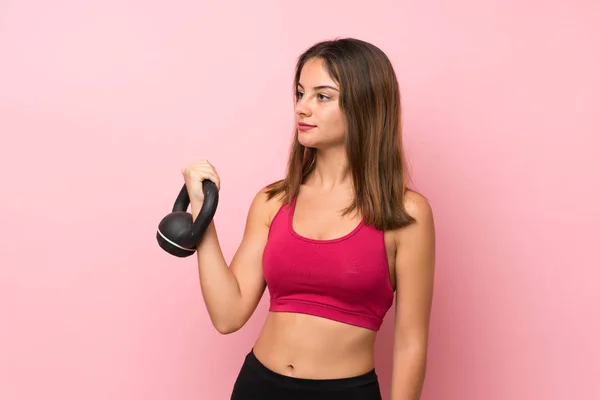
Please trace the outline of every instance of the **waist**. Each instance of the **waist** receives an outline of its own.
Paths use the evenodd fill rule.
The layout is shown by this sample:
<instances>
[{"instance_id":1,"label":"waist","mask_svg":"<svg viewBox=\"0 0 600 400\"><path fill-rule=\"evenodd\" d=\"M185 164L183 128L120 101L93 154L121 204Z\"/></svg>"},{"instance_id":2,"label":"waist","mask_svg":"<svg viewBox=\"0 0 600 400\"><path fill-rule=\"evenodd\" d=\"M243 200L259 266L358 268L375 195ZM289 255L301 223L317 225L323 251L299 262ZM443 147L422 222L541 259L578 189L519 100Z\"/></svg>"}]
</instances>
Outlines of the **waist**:
<instances>
[{"instance_id":1,"label":"waist","mask_svg":"<svg viewBox=\"0 0 600 400\"><path fill-rule=\"evenodd\" d=\"M254 347L254 352L257 358L268 368L280 374L294 377L312 379L334 379L362 375L374 369L374 346L377 332L371 330L305 314L281 312L269 312L264 326Z\"/></svg>"}]
</instances>

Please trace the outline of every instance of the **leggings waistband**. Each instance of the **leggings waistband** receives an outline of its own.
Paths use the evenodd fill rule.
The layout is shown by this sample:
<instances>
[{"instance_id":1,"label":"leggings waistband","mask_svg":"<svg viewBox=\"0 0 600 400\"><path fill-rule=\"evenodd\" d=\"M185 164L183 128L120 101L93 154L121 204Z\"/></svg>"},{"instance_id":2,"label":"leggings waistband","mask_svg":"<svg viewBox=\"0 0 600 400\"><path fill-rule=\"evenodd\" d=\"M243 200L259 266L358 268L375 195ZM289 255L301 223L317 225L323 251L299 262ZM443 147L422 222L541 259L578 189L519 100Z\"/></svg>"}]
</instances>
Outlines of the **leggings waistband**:
<instances>
[{"instance_id":1,"label":"leggings waistband","mask_svg":"<svg viewBox=\"0 0 600 400\"><path fill-rule=\"evenodd\" d=\"M328 379L313 379L292 377L280 374L268 368L259 361L256 357L252 349L247 355L245 360L245 364L264 379L270 381L278 386L293 389L320 390L335 390L348 389L370 385L378 383L378 378L375 369L361 375L349 377Z\"/></svg>"}]
</instances>

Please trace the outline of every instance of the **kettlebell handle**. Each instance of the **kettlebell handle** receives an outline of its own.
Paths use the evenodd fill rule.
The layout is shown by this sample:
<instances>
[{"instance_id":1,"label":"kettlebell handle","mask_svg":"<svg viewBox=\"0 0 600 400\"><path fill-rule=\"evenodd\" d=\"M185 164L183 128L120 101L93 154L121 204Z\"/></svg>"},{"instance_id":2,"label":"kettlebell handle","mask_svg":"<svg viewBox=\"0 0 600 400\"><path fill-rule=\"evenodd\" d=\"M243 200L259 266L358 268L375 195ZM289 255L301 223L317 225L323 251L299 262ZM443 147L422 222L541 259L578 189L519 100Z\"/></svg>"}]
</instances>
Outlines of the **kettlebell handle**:
<instances>
[{"instance_id":1,"label":"kettlebell handle","mask_svg":"<svg viewBox=\"0 0 600 400\"><path fill-rule=\"evenodd\" d=\"M172 212L183 211L187 211L190 203L190 200L186 185L184 184L179 193L173 205ZM218 190L215 183L210 180L206 179L202 182L203 186L204 200L203 207L206 202L208 197L209 203L215 202L215 199L209 199L214 195L218 196Z\"/></svg>"},{"instance_id":2,"label":"kettlebell handle","mask_svg":"<svg viewBox=\"0 0 600 400\"><path fill-rule=\"evenodd\" d=\"M204 199L201 209L192 226L189 238L190 241L194 242L198 242L201 237L207 229L215 214L218 202L218 197L219 193L216 184L210 180L206 179L202 181L203 187ZM176 212L180 211L185 212L189 208L190 200L186 185L184 184L177 197L174 203L172 211Z\"/></svg>"}]
</instances>

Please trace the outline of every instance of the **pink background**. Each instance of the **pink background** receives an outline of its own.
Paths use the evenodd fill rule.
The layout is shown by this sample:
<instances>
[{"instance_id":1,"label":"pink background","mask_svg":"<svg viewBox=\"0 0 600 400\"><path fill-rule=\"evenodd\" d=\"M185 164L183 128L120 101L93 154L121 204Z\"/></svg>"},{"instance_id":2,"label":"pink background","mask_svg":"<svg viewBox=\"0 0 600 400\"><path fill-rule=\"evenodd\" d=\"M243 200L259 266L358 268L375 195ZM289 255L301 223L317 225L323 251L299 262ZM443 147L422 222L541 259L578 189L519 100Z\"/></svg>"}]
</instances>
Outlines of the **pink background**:
<instances>
[{"instance_id":1,"label":"pink background","mask_svg":"<svg viewBox=\"0 0 600 400\"><path fill-rule=\"evenodd\" d=\"M157 223L169 210L182 183L181 166L207 157L218 168L223 184L216 221L225 255L230 260L240 240L248 207L256 190L284 173L292 122L291 84L296 56L315 41L350 35L373 42L386 51L397 69L403 92L405 141L416 187L429 197L435 211L438 238L436 288L432 318L429 366L423 400L600 399L599 227L600 175L600 46L599 3L591 0L538 2L508 1L228 1L34 1L4 0L0 2L0 169L2 176L0 270L0 398L8 400L59 399L115 400L226 399L244 356L249 350L266 315L267 295L246 327L231 336L221 336L212 328L200 295L195 259L177 259L160 250L154 238ZM389 392L393 311L388 316L377 345L377 367L386 399Z\"/></svg>"}]
</instances>

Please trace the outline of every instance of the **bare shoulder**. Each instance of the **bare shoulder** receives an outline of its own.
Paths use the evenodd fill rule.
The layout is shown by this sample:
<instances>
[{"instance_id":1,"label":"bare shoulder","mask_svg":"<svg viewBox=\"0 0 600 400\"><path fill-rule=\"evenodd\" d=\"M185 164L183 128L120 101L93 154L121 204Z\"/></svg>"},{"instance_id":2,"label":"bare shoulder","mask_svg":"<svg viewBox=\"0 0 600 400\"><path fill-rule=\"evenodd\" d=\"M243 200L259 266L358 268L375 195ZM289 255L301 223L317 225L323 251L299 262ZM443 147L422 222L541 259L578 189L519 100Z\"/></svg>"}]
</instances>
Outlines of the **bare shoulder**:
<instances>
[{"instance_id":1,"label":"bare shoulder","mask_svg":"<svg viewBox=\"0 0 600 400\"><path fill-rule=\"evenodd\" d=\"M429 241L433 239L434 235L434 216L432 207L430 201L423 195L417 192L408 190L405 194L404 205L406 212L414 218L416 222L406 227L396 230L395 234L398 244L410 240Z\"/></svg>"},{"instance_id":2,"label":"bare shoulder","mask_svg":"<svg viewBox=\"0 0 600 400\"><path fill-rule=\"evenodd\" d=\"M428 199L423 195L417 192L413 191L407 191L405 197L404 204L407 212L416 219L418 224L419 221L427 223L428 221L433 220L433 211L430 203Z\"/></svg>"},{"instance_id":3,"label":"bare shoulder","mask_svg":"<svg viewBox=\"0 0 600 400\"><path fill-rule=\"evenodd\" d=\"M270 226L272 220L283 203L282 195L279 195L269 199L267 187L262 187L255 195L250 206L249 213L249 218L256 219L262 221L266 226Z\"/></svg>"}]
</instances>

